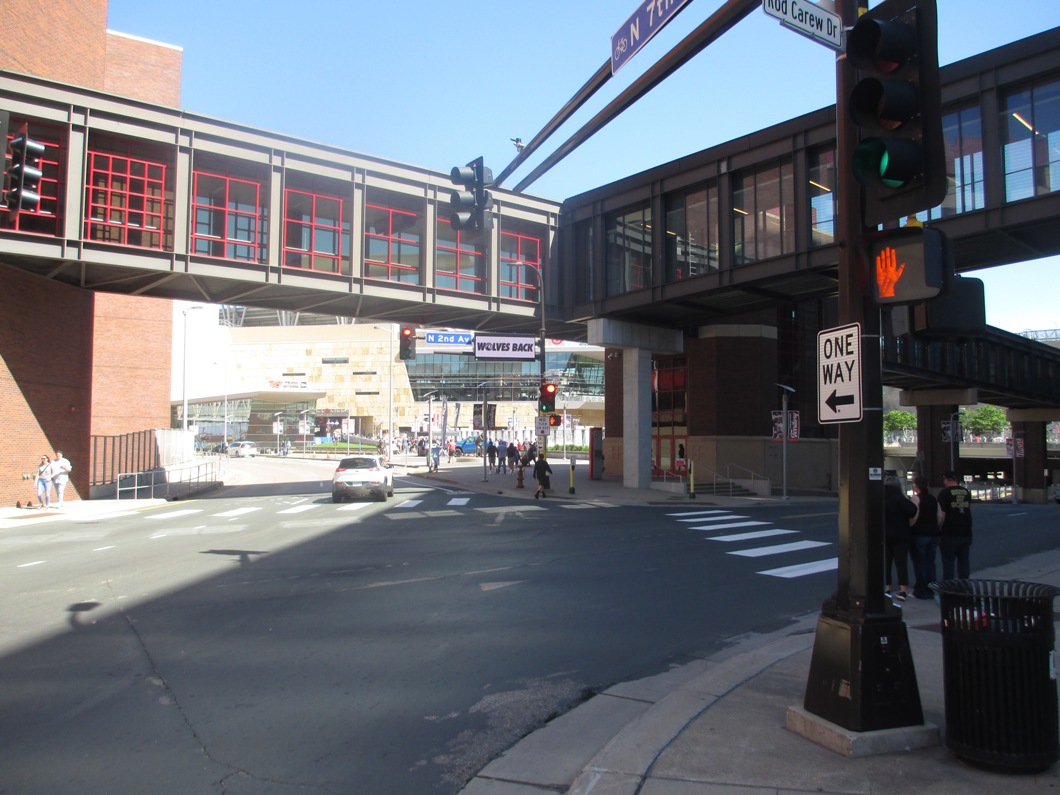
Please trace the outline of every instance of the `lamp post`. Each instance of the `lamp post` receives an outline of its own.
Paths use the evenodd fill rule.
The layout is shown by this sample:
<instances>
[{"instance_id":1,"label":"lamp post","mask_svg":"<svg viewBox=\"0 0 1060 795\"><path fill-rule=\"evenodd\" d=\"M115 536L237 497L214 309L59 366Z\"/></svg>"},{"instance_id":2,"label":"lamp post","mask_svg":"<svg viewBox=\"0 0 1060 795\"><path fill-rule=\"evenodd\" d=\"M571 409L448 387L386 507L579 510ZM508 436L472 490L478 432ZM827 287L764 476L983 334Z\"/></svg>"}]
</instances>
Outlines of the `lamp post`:
<instances>
[{"instance_id":1,"label":"lamp post","mask_svg":"<svg viewBox=\"0 0 1060 795\"><path fill-rule=\"evenodd\" d=\"M546 337L545 314L545 285L543 273L540 264L523 261L519 261L512 264L529 267L536 273L538 280L538 288L540 323L539 333L540 339L540 373L539 385L545 382L546 374ZM544 435L542 443L542 450L547 451L547 444L548 436ZM534 416L542 416L543 412L537 411Z\"/></svg>"},{"instance_id":2,"label":"lamp post","mask_svg":"<svg viewBox=\"0 0 1060 795\"><path fill-rule=\"evenodd\" d=\"M787 487L788 483L787 476L788 469L787 464L787 446L789 431L789 395L795 393L796 389L783 384L777 383L775 384L782 389L782 477L783 484L782 491L782 499L788 500Z\"/></svg>"},{"instance_id":3,"label":"lamp post","mask_svg":"<svg viewBox=\"0 0 1060 795\"><path fill-rule=\"evenodd\" d=\"M395 323L388 326L372 326L378 330L388 330L389 342L388 386L389 403L388 414L388 439L387 443L390 449L388 452L392 453L394 444L393 423L394 393L393 388L394 352L394 340L398 326Z\"/></svg>"},{"instance_id":4,"label":"lamp post","mask_svg":"<svg viewBox=\"0 0 1060 795\"><path fill-rule=\"evenodd\" d=\"M274 427L276 434L277 441L276 444L276 455L281 456L280 443L281 420L276 419L284 413L281 411L274 413Z\"/></svg>"},{"instance_id":5,"label":"lamp post","mask_svg":"<svg viewBox=\"0 0 1060 795\"><path fill-rule=\"evenodd\" d=\"M188 312L203 309L203 305L192 305L182 310L183 318L182 375L182 430L187 431L188 427L187 370L187 340Z\"/></svg>"}]
</instances>

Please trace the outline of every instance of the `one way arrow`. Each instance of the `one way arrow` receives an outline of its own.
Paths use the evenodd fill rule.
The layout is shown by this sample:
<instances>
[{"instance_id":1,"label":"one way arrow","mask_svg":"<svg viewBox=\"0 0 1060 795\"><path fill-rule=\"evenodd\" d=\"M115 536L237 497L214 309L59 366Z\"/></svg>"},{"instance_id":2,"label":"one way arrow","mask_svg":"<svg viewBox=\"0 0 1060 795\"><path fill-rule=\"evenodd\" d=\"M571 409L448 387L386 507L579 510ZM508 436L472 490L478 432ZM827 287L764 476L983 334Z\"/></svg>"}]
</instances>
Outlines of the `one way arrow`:
<instances>
[{"instance_id":1,"label":"one way arrow","mask_svg":"<svg viewBox=\"0 0 1060 795\"><path fill-rule=\"evenodd\" d=\"M825 400L825 404L835 413L837 413L837 406L844 405L853 405L855 401L854 395L849 394L841 396L837 396L837 390L833 390L832 394Z\"/></svg>"}]
</instances>

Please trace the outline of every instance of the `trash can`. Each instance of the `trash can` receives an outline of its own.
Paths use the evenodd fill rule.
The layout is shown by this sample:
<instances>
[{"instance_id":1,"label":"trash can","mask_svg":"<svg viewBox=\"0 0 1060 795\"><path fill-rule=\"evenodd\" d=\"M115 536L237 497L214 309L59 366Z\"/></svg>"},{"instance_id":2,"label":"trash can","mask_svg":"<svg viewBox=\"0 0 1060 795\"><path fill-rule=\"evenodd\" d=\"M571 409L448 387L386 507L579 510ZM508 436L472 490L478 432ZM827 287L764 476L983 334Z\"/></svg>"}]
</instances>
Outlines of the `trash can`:
<instances>
[{"instance_id":1,"label":"trash can","mask_svg":"<svg viewBox=\"0 0 1060 795\"><path fill-rule=\"evenodd\" d=\"M943 675L947 746L966 762L1013 772L1042 771L1060 759L1060 746L1054 641L1053 598L1060 593L1060 587L1013 581L954 579L930 584L940 599L943 647Z\"/></svg>"}]
</instances>

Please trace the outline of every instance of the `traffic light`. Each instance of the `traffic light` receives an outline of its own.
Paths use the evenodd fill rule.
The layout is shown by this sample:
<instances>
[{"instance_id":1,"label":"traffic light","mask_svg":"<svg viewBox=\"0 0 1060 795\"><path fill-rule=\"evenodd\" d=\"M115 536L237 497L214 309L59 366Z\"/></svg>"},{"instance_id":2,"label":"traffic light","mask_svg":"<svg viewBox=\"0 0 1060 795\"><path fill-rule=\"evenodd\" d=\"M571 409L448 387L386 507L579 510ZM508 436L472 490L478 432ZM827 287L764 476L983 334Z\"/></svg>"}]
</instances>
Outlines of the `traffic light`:
<instances>
[{"instance_id":1,"label":"traffic light","mask_svg":"<svg viewBox=\"0 0 1060 795\"><path fill-rule=\"evenodd\" d=\"M864 186L863 224L874 226L935 207L943 201L947 188L937 47L938 30L936 0L887 0L861 16L848 35L846 56L858 69L858 81L847 99L847 112L860 130L851 165L856 180Z\"/></svg>"},{"instance_id":2,"label":"traffic light","mask_svg":"<svg viewBox=\"0 0 1060 795\"><path fill-rule=\"evenodd\" d=\"M980 279L960 276L954 276L949 282L944 293L936 299L914 306L911 311L914 331L919 335L930 337L977 337L986 330L984 282Z\"/></svg>"},{"instance_id":3,"label":"traffic light","mask_svg":"<svg viewBox=\"0 0 1060 795\"><path fill-rule=\"evenodd\" d=\"M915 304L935 298L946 287L954 271L947 237L936 229L911 226L902 228L867 234L869 263L873 270L873 293L876 304L888 305Z\"/></svg>"},{"instance_id":4,"label":"traffic light","mask_svg":"<svg viewBox=\"0 0 1060 795\"><path fill-rule=\"evenodd\" d=\"M410 360L416 358L416 329L411 327L403 327L400 329L399 342L399 360Z\"/></svg>"},{"instance_id":5,"label":"traffic light","mask_svg":"<svg viewBox=\"0 0 1060 795\"><path fill-rule=\"evenodd\" d=\"M21 210L33 210L40 204L39 183L44 174L40 167L40 162L45 150L44 144L28 137L28 124L23 123L19 131L10 144L11 163L7 170L6 181L7 186L6 203L8 212L14 214Z\"/></svg>"},{"instance_id":6,"label":"traffic light","mask_svg":"<svg viewBox=\"0 0 1060 795\"><path fill-rule=\"evenodd\" d=\"M450 224L454 230L475 228L480 229L490 229L492 221L492 195L486 188L493 183L492 171L484 166L484 158L480 157L463 167L454 167L451 171L451 181L462 188L452 192L450 203Z\"/></svg>"},{"instance_id":7,"label":"traffic light","mask_svg":"<svg viewBox=\"0 0 1060 795\"><path fill-rule=\"evenodd\" d=\"M551 427L558 427L562 425L563 419L561 415L555 414L550 414L548 418L548 425Z\"/></svg>"},{"instance_id":8,"label":"traffic light","mask_svg":"<svg viewBox=\"0 0 1060 795\"><path fill-rule=\"evenodd\" d=\"M556 409L556 404L557 388L556 384L549 382L545 382L540 385L539 406L539 410L544 413L554 412Z\"/></svg>"}]
</instances>

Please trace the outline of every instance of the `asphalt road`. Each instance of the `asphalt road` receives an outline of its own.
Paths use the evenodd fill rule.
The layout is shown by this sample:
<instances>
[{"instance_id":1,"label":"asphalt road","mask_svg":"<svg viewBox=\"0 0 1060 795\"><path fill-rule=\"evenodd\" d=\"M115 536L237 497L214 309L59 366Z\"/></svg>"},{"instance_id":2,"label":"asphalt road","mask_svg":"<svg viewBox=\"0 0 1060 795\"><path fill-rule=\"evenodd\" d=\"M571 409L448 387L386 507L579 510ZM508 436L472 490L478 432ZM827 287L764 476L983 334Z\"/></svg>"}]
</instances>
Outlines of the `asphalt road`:
<instances>
[{"instance_id":1,"label":"asphalt road","mask_svg":"<svg viewBox=\"0 0 1060 795\"><path fill-rule=\"evenodd\" d=\"M391 503L331 504L328 480L333 462L240 460L233 485L209 497L83 522L55 522L0 537L0 749L0 792L20 793L354 793L454 793L477 770L523 735L602 688L705 656L747 633L773 630L818 607L835 585L835 570L779 576L834 556L835 504L776 504L734 516L691 515L667 506L601 507L570 501L540 503L430 486L401 476ZM985 566L1055 545L1056 506L981 506L972 565ZM734 525L720 532L699 529L714 522ZM785 552L759 552L766 544L785 545Z\"/></svg>"}]
</instances>

